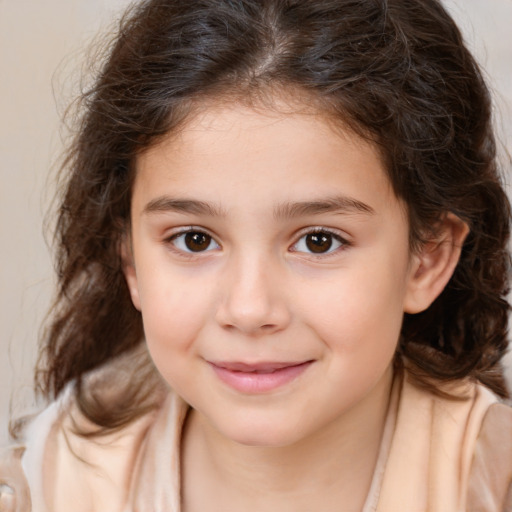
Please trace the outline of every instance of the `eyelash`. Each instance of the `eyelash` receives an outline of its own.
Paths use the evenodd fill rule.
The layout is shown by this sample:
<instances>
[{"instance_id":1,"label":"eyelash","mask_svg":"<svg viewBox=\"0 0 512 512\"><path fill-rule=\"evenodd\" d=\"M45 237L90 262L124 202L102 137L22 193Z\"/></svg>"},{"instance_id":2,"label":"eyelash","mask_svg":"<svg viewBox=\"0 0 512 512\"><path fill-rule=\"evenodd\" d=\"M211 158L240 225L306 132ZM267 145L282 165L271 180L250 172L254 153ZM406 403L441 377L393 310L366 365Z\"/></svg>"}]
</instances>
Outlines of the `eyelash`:
<instances>
[{"instance_id":1,"label":"eyelash","mask_svg":"<svg viewBox=\"0 0 512 512\"><path fill-rule=\"evenodd\" d=\"M164 241L165 243L170 245L175 252L190 258L205 252L209 252L220 247L213 236L203 229L192 226L182 230L168 237ZM186 246L181 248L177 246L177 242L182 240L185 245L185 237L190 234L194 234L203 235L209 238L207 249L203 250L195 251L188 249ZM217 246L213 249L209 249L212 244Z\"/></svg>"},{"instance_id":2,"label":"eyelash","mask_svg":"<svg viewBox=\"0 0 512 512\"><path fill-rule=\"evenodd\" d=\"M292 252L298 252L312 256L315 258L326 258L331 256L334 254L351 246L350 242L336 231L322 227L317 227L313 228L309 228L301 232L296 242L291 247ZM326 235L331 238L331 244L325 252L320 252L316 253L313 251L300 250L294 249L303 240L307 237L315 234L321 234ZM332 248L333 242L336 242L336 247ZM308 243L304 241L304 244Z\"/></svg>"},{"instance_id":3,"label":"eyelash","mask_svg":"<svg viewBox=\"0 0 512 512\"><path fill-rule=\"evenodd\" d=\"M349 241L334 230L321 227L316 227L301 231L296 241L290 247L291 252L295 252L310 255L316 258L325 258L351 245ZM220 245L211 234L201 228L191 226L166 238L164 242L170 245L173 251L181 255L189 258L218 249ZM296 250L301 241L306 239L307 236L323 234L330 238L329 246L325 252L315 252L312 250ZM208 238L208 244L204 250L194 251L187 247L178 247L177 242L181 240L186 244L185 237L190 234L202 235ZM210 248L213 243L216 247ZM334 242L335 247L331 248ZM303 243L308 244L305 240Z\"/></svg>"}]
</instances>

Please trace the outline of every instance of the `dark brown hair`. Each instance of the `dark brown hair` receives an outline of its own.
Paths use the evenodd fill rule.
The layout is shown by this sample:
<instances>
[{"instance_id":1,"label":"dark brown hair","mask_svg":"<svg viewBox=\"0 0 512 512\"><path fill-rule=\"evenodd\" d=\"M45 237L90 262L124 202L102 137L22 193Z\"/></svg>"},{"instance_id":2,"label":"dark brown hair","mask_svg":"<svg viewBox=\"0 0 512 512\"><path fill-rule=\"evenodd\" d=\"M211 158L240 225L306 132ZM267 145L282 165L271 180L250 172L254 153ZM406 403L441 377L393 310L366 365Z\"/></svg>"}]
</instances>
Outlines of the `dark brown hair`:
<instances>
[{"instance_id":1,"label":"dark brown hair","mask_svg":"<svg viewBox=\"0 0 512 512\"><path fill-rule=\"evenodd\" d=\"M298 91L362 136L369 138L380 147L394 191L408 206L412 247L427 238L442 215L451 211L471 227L458 266L448 286L427 311L404 318L397 360L405 360L418 378L448 381L467 376L482 382L503 397L507 394L499 362L507 346L507 287L509 260L506 245L509 234L510 207L498 177L489 93L476 62L466 48L458 29L438 0L150 0L137 3L123 19L95 85L82 97L83 113L78 134L65 163L65 187L57 223L59 291L52 321L42 348L38 377L39 387L48 398L59 394L69 381L76 382L80 406L90 419L108 428L134 419L157 380L147 378L153 370L139 371L146 352L133 361L133 376L127 378L119 408L103 411L100 398L84 391L84 375L140 345L143 339L141 316L131 303L121 268L119 245L129 223L130 198L135 156L181 123L200 100L232 94L241 101L274 88Z\"/></svg>"}]
</instances>

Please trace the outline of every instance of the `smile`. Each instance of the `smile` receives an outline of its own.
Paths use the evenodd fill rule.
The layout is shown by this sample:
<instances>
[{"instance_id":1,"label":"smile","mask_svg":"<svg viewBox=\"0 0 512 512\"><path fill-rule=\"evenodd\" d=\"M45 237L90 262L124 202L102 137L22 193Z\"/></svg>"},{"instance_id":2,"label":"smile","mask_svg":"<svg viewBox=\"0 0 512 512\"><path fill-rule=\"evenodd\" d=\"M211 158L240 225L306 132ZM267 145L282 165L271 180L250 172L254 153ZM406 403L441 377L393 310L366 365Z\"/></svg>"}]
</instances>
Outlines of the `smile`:
<instances>
[{"instance_id":1,"label":"smile","mask_svg":"<svg viewBox=\"0 0 512 512\"><path fill-rule=\"evenodd\" d=\"M293 362L268 362L253 364L249 364L238 362L208 362L217 376L222 382L237 391L245 393L254 394L269 392L281 387L294 380L307 370L314 361L311 360L297 363Z\"/></svg>"}]
</instances>

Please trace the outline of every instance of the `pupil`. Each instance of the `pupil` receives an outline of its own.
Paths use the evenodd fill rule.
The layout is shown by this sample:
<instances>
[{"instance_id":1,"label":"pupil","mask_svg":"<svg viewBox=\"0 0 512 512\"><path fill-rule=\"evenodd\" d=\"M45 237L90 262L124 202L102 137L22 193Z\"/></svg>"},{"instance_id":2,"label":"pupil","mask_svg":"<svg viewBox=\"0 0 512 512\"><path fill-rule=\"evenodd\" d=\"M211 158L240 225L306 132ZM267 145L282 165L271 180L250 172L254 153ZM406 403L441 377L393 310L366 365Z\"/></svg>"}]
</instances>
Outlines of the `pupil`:
<instances>
[{"instance_id":1,"label":"pupil","mask_svg":"<svg viewBox=\"0 0 512 512\"><path fill-rule=\"evenodd\" d=\"M190 251L197 252L203 251L203 250L207 249L210 244L211 240L210 236L206 234L197 232L190 232L185 234L185 243L187 247Z\"/></svg>"},{"instance_id":2,"label":"pupil","mask_svg":"<svg viewBox=\"0 0 512 512\"><path fill-rule=\"evenodd\" d=\"M306 240L306 244L308 248L311 252L318 253L322 253L327 251L331 248L332 244L332 236L328 234L322 233L315 233L307 235Z\"/></svg>"}]
</instances>

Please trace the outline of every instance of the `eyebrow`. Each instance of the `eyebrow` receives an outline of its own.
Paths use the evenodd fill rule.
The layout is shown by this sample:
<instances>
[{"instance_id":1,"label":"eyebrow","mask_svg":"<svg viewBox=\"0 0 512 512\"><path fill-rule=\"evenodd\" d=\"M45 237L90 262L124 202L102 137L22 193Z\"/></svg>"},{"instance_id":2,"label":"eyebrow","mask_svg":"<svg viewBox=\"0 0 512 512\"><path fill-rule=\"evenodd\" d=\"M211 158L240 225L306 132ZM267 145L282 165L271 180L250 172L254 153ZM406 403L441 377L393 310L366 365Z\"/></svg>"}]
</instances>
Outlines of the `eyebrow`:
<instances>
[{"instance_id":1,"label":"eyebrow","mask_svg":"<svg viewBox=\"0 0 512 512\"><path fill-rule=\"evenodd\" d=\"M373 215L375 211L372 207L362 202L352 198L343 196L338 196L330 198L322 199L311 201L291 202L287 202L277 206L274 210L274 215L275 219L289 218L326 213L338 213L342 214L353 213L361 213L369 215ZM144 206L143 214L174 212L221 217L226 215L225 211L219 206L214 204L198 200L179 198L174 198L167 196L162 196L152 200Z\"/></svg>"},{"instance_id":2,"label":"eyebrow","mask_svg":"<svg viewBox=\"0 0 512 512\"><path fill-rule=\"evenodd\" d=\"M274 214L275 218L291 218L310 215L316 215L326 213L338 213L342 214L355 213L361 213L369 215L375 214L375 210L370 206L358 200L344 196L338 196L329 198L310 201L284 203L276 208Z\"/></svg>"},{"instance_id":3,"label":"eyebrow","mask_svg":"<svg viewBox=\"0 0 512 512\"><path fill-rule=\"evenodd\" d=\"M220 217L225 215L225 212L218 206L214 204L202 201L188 199L174 198L166 196L162 196L152 200L144 206L143 214L174 212Z\"/></svg>"}]
</instances>

